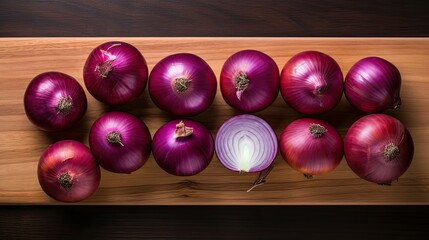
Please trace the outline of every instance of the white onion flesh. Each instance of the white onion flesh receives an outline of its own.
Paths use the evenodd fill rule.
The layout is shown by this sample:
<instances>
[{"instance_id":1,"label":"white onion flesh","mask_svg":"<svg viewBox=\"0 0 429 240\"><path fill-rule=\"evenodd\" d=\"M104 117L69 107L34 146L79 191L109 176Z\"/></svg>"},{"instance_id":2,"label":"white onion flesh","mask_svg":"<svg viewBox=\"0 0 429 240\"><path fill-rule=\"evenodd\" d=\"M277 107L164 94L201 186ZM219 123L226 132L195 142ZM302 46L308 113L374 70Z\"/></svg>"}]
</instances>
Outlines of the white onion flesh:
<instances>
[{"instance_id":1,"label":"white onion flesh","mask_svg":"<svg viewBox=\"0 0 429 240\"><path fill-rule=\"evenodd\" d=\"M269 167L272 163L277 155L278 145L277 137L269 124L264 120L256 116L248 114L242 114L231 118L222 125L217 133L215 146L216 148L216 153L220 162L227 168L233 171L242 172L259 172Z\"/></svg>"}]
</instances>

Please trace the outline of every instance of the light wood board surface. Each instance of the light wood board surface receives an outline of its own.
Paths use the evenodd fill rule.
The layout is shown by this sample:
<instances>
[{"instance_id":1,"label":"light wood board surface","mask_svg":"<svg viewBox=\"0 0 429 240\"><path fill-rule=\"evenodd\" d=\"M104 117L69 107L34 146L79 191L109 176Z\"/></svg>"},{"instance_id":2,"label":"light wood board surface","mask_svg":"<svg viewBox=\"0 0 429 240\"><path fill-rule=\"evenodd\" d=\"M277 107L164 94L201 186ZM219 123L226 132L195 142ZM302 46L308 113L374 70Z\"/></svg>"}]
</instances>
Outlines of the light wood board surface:
<instances>
[{"instance_id":1,"label":"light wood board surface","mask_svg":"<svg viewBox=\"0 0 429 240\"><path fill-rule=\"evenodd\" d=\"M88 145L88 132L95 119L104 112L114 110L125 111L139 116L149 128L152 136L161 125L174 118L155 107L146 90L138 99L123 107L107 107L97 101L87 92L88 102L88 111L81 123L75 129L58 133L46 133L31 124L24 113L23 95L29 81L38 74L47 71L61 71L74 77L83 85L82 70L85 60L92 49L104 42L114 40L126 41L137 47L145 57L150 70L161 59L173 53L184 52L194 53L206 60L218 77L224 61L235 52L245 49L257 49L273 57L280 69L294 54L306 50L318 50L332 56L339 64L345 76L350 67L361 58L369 56L380 56L394 63L401 72L403 80L401 93L402 107L396 111L387 113L400 119L410 130L415 144L414 160L405 174L390 186L380 186L361 179L351 171L344 159L333 172L309 180L289 167L278 153L273 170L267 178L267 183L248 192L258 174L238 174L223 167L215 156L203 173L190 177L178 177L170 175L158 167L152 156L141 169L131 174L115 174L102 170L102 178L100 186L93 196L77 204L162 205L278 205L315 204L429 204L429 162L428 158L429 134L429 111L426 105L429 101L429 38L423 38L1 38L0 43L0 133L2 137L0 144L0 204L63 204L51 199L41 190L37 178L37 163L41 154L49 144L64 139L76 139ZM277 100L267 109L256 114L269 122L278 136L286 125L297 118L305 117L288 107L279 94ZM219 88L213 105L205 112L192 118L201 122L215 135L222 123L237 113L223 101ZM339 105L329 113L315 116L333 124L343 137L351 124L363 115L351 107L344 96Z\"/></svg>"}]
</instances>

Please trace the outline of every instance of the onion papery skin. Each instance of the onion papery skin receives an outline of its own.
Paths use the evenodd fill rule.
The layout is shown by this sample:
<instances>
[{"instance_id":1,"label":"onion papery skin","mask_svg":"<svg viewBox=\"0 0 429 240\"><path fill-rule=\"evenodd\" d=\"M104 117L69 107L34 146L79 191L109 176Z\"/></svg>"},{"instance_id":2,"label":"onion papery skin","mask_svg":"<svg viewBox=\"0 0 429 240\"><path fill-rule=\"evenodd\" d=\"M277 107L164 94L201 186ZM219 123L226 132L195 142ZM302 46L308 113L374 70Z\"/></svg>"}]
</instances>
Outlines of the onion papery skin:
<instances>
[{"instance_id":1,"label":"onion papery skin","mask_svg":"<svg viewBox=\"0 0 429 240\"><path fill-rule=\"evenodd\" d=\"M319 119L309 118L302 118L294 121L287 125L281 134L279 142L280 142L280 148L283 159L294 169L302 173L309 178L315 175L321 175L333 171L341 162L343 155L343 141L341 137L334 127L328 123ZM314 126L317 130L312 130Z\"/></svg>"},{"instance_id":2,"label":"onion papery skin","mask_svg":"<svg viewBox=\"0 0 429 240\"><path fill-rule=\"evenodd\" d=\"M66 74L59 72L46 72L40 74L33 78L27 87L24 97L24 104L25 112L29 120L36 126L45 131L53 132L65 130L77 124L83 117L87 110L87 99L84 90L77 80Z\"/></svg>"},{"instance_id":3,"label":"onion papery skin","mask_svg":"<svg viewBox=\"0 0 429 240\"><path fill-rule=\"evenodd\" d=\"M219 160L223 166L230 170L235 171L240 173L247 172L253 173L262 171L269 167L273 162L277 154L278 148L278 142L277 137L271 126L266 121L261 118L251 114L240 114L232 117L222 124L216 136L215 145L216 153Z\"/></svg>"},{"instance_id":4,"label":"onion papery skin","mask_svg":"<svg viewBox=\"0 0 429 240\"><path fill-rule=\"evenodd\" d=\"M63 202L78 202L89 198L97 189L100 183L101 175L99 165L93 157L88 147L81 143L73 140L62 140L51 145L45 150L40 158L38 165L38 178L40 185L45 193L55 200ZM67 176L67 181L64 180L64 176Z\"/></svg>"},{"instance_id":5,"label":"onion papery skin","mask_svg":"<svg viewBox=\"0 0 429 240\"><path fill-rule=\"evenodd\" d=\"M213 102L216 94L217 82L215 74L209 65L201 58L193 54L187 53L178 53L166 57L157 63L152 70L149 79L149 93L152 100L159 108L171 114L178 116L193 116L201 113L207 109ZM180 84L177 80L184 81Z\"/></svg>"},{"instance_id":6,"label":"onion papery skin","mask_svg":"<svg viewBox=\"0 0 429 240\"><path fill-rule=\"evenodd\" d=\"M104 114L95 121L92 126L89 135L89 142L90 148L95 158L102 167L110 172L119 173L131 173L141 168L149 158L151 150L151 135L146 125L137 117L131 114L123 112L109 112ZM111 137L116 134L116 139Z\"/></svg>"},{"instance_id":7,"label":"onion papery skin","mask_svg":"<svg viewBox=\"0 0 429 240\"><path fill-rule=\"evenodd\" d=\"M98 100L108 105L122 105L127 103L138 97L144 90L146 86L148 77L148 67L145 59L138 49L132 45L124 42L114 41L106 42L93 49L85 62L83 74L84 80L86 87L92 96Z\"/></svg>"},{"instance_id":8,"label":"onion papery skin","mask_svg":"<svg viewBox=\"0 0 429 240\"><path fill-rule=\"evenodd\" d=\"M344 87L345 96L352 105L364 113L380 113L390 109L397 109L401 103L400 93L401 83L401 76L399 70L393 64L386 60L379 57L367 57L354 64L348 72L345 79L345 89Z\"/></svg>"},{"instance_id":9,"label":"onion papery skin","mask_svg":"<svg viewBox=\"0 0 429 240\"><path fill-rule=\"evenodd\" d=\"M343 74L337 62L330 56L317 51L304 51L293 56L285 65L282 70L280 80L280 91L283 98L287 104L297 111L304 114L320 114L325 113L333 109L338 104L341 99L343 91Z\"/></svg>"},{"instance_id":10,"label":"onion papery skin","mask_svg":"<svg viewBox=\"0 0 429 240\"><path fill-rule=\"evenodd\" d=\"M374 183L381 184L389 184L404 174L411 164L414 153L414 144L411 136L407 128L397 119L391 116L384 114L371 114L363 117L354 122L347 132L345 138L345 158L350 168L361 178ZM397 152L393 155L391 159L387 158L386 149L388 145L397 147Z\"/></svg>"},{"instance_id":11,"label":"onion papery skin","mask_svg":"<svg viewBox=\"0 0 429 240\"><path fill-rule=\"evenodd\" d=\"M191 120L172 120L159 128L154 135L152 151L156 162L163 170L170 174L178 176L190 176L195 175L203 171L210 163L214 154L214 140L209 130L201 123ZM186 127L186 132L178 132L175 130L185 129Z\"/></svg>"},{"instance_id":12,"label":"onion papery skin","mask_svg":"<svg viewBox=\"0 0 429 240\"><path fill-rule=\"evenodd\" d=\"M254 112L263 110L272 104L278 95L279 89L279 70L277 65L271 57L259 51L253 50L243 50L234 54L227 59L222 68L220 78L220 87L223 98L230 106L243 112Z\"/></svg>"}]
</instances>

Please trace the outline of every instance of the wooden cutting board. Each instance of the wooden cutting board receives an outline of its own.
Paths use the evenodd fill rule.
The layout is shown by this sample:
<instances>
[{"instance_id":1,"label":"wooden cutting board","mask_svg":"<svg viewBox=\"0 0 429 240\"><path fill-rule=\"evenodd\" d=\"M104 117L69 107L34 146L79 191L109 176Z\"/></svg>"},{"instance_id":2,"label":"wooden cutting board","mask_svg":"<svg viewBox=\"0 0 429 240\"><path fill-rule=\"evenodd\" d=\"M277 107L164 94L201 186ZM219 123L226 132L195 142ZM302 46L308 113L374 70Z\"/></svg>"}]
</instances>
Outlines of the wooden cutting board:
<instances>
[{"instance_id":1,"label":"wooden cutting board","mask_svg":"<svg viewBox=\"0 0 429 240\"><path fill-rule=\"evenodd\" d=\"M206 170L193 177L178 177L170 175L159 168L152 156L141 169L131 174L115 174L102 170L102 180L99 188L93 196L79 204L164 205L249 205L334 204L429 204L429 111L427 105L429 101L429 38L423 38L0 38L0 133L2 137L0 144L0 204L62 204L51 199L41 190L37 178L37 163L41 154L49 144L64 139L76 139L88 145L88 132L95 119L103 112L114 110L125 111L139 116L149 128L152 136L161 125L174 118L155 107L146 90L138 99L123 107L107 107L95 100L88 92L88 111L80 125L73 130L49 134L39 130L27 120L23 106L23 95L29 81L38 74L47 71L61 71L74 77L83 85L82 70L85 60L92 49L106 41L117 40L129 42L137 47L147 60L150 69L163 58L173 53L188 52L198 55L207 61L218 77L224 61L235 52L245 49L257 49L273 57L280 69L296 53L306 50L318 50L332 56L339 64L345 76L352 65L361 58L372 55L382 57L394 63L399 69L403 77L402 98L402 108L394 112L387 112L399 119L409 128L415 143L415 153L413 162L407 172L391 186L380 186L360 179L350 169L344 159L333 172L309 180L290 168L279 154L265 185L260 186L247 193L258 174L238 174L223 167L215 156ZM268 109L255 114L268 121L279 136L285 126L293 120L304 116L287 107L280 95ZM207 111L193 118L205 124L214 136L221 124L236 113L224 101L218 89L215 101ZM339 105L329 113L316 116L333 124L343 137L351 124L363 115L351 107L344 96Z\"/></svg>"}]
</instances>

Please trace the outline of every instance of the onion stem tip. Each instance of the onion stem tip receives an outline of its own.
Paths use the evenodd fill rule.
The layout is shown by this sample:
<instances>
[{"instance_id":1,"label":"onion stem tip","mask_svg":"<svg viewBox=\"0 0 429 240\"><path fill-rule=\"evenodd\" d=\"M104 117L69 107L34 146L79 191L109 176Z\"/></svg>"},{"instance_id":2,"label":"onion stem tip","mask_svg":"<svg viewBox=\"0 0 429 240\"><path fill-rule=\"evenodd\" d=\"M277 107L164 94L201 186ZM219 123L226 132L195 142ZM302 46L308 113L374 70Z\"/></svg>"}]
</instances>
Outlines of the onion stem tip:
<instances>
[{"instance_id":1,"label":"onion stem tip","mask_svg":"<svg viewBox=\"0 0 429 240\"><path fill-rule=\"evenodd\" d=\"M112 60L108 60L106 61L105 61L96 66L96 71L101 78L106 78L113 69L112 64Z\"/></svg>"},{"instance_id":2,"label":"onion stem tip","mask_svg":"<svg viewBox=\"0 0 429 240\"><path fill-rule=\"evenodd\" d=\"M107 141L112 144L118 144L122 146L124 146L124 144L122 142L121 136L119 132L113 131L109 133L106 137Z\"/></svg>"},{"instance_id":3,"label":"onion stem tip","mask_svg":"<svg viewBox=\"0 0 429 240\"><path fill-rule=\"evenodd\" d=\"M191 82L191 80L190 79L182 78L176 78L174 81L174 85L176 89L176 91L181 93L187 90L188 89Z\"/></svg>"},{"instance_id":4,"label":"onion stem tip","mask_svg":"<svg viewBox=\"0 0 429 240\"><path fill-rule=\"evenodd\" d=\"M58 114L67 114L71 109L73 105L73 102L71 96L64 96L66 97L62 97L58 103L57 108L57 110Z\"/></svg>"},{"instance_id":5,"label":"onion stem tip","mask_svg":"<svg viewBox=\"0 0 429 240\"><path fill-rule=\"evenodd\" d=\"M321 125L319 124L311 123L313 124L310 124L309 130L312 135L316 138L322 137L327 131L327 129Z\"/></svg>"},{"instance_id":6,"label":"onion stem tip","mask_svg":"<svg viewBox=\"0 0 429 240\"><path fill-rule=\"evenodd\" d=\"M175 136L178 137L186 137L192 135L193 131L193 129L194 128L185 126L184 122L183 120L176 124Z\"/></svg>"},{"instance_id":7,"label":"onion stem tip","mask_svg":"<svg viewBox=\"0 0 429 240\"><path fill-rule=\"evenodd\" d=\"M65 189L65 190L69 190L72 187L73 183L72 178L68 173L64 173L59 176L58 181L61 187Z\"/></svg>"},{"instance_id":8,"label":"onion stem tip","mask_svg":"<svg viewBox=\"0 0 429 240\"><path fill-rule=\"evenodd\" d=\"M386 145L384 149L384 156L388 161L392 161L394 159L398 156L399 156L400 152L399 148L393 143L390 143Z\"/></svg>"}]
</instances>

